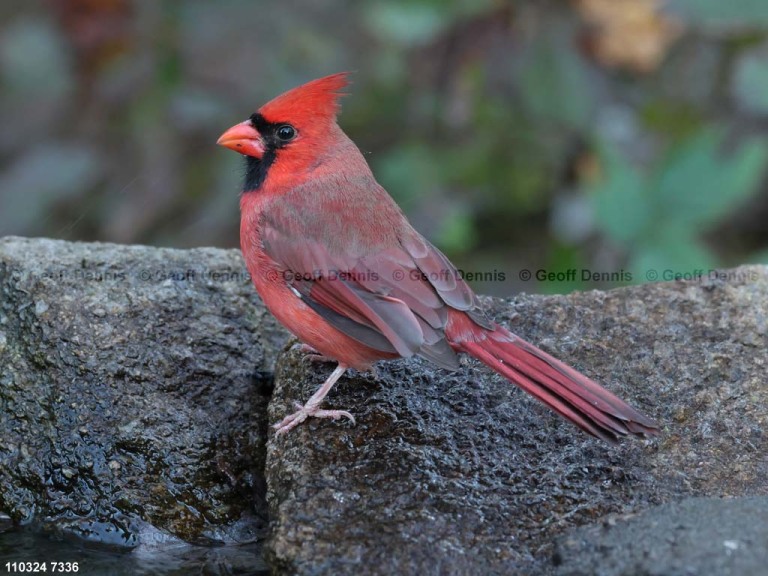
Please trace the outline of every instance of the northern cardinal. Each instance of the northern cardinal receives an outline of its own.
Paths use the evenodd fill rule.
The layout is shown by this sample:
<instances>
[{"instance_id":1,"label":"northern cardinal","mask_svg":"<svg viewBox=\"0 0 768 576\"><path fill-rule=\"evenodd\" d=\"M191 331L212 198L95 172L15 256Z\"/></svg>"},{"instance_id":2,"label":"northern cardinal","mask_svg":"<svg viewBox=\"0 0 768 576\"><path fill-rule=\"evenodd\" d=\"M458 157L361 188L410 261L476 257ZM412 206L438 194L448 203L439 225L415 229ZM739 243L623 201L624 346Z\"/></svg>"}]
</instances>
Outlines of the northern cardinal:
<instances>
[{"instance_id":1,"label":"northern cardinal","mask_svg":"<svg viewBox=\"0 0 768 576\"><path fill-rule=\"evenodd\" d=\"M612 442L624 435L655 435L657 424L590 379L485 317L477 298L448 259L413 228L389 194L378 184L360 151L337 124L340 92L347 84L347 74L341 73L310 81L273 99L243 122L228 129L217 143L246 156L246 175L241 201L241 248L254 285L268 309L291 332L316 352L339 363L335 370L306 404L274 426L278 435L286 432L310 417L355 419L348 411L319 409L321 402L348 367L367 371L376 361L418 355L445 369L459 369L458 354L466 353L485 364L590 434Z\"/></svg>"}]
</instances>

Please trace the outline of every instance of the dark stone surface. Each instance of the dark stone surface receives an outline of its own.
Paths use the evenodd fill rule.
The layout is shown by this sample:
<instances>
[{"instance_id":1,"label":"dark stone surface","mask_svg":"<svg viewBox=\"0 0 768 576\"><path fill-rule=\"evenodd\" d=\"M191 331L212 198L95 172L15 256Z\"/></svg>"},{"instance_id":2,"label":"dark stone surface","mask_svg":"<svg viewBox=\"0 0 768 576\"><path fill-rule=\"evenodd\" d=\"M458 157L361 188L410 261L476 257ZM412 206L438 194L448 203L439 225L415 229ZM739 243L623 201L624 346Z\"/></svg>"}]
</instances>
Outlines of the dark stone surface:
<instances>
[{"instance_id":1,"label":"dark stone surface","mask_svg":"<svg viewBox=\"0 0 768 576\"><path fill-rule=\"evenodd\" d=\"M520 296L507 302L486 299L491 315L510 329L601 382L661 423L662 435L654 441L626 441L616 447L588 437L482 366L469 361L461 373L447 373L416 361L380 363L379 376L354 374L341 379L326 401L326 407L351 409L358 423L311 420L285 436L269 439L266 477L273 530L266 555L279 574L553 574L554 541L570 528L600 522L611 514L629 514L689 496L742 496L768 493L768 434L768 386L764 383L768 356L768 270L760 266L727 271L727 276L552 297ZM276 422L292 409L293 402L306 400L332 369L312 366L293 349L279 361L274 396L270 404L270 422ZM597 574L599 553L589 557Z\"/></svg>"},{"instance_id":2,"label":"dark stone surface","mask_svg":"<svg viewBox=\"0 0 768 576\"><path fill-rule=\"evenodd\" d=\"M611 518L602 524L576 529L557 542L555 560L560 564L556 572L557 576L763 576L768 573L768 497L732 499L693 498L656 507L637 515L621 518Z\"/></svg>"},{"instance_id":3,"label":"dark stone surface","mask_svg":"<svg viewBox=\"0 0 768 576\"><path fill-rule=\"evenodd\" d=\"M447 373L416 360L380 363L377 375L351 373L332 391L326 406L351 409L359 423L312 420L265 445L268 426L308 398L333 367L312 364L294 348L278 359L274 395L270 402L273 364L286 337L255 295L236 251L201 249L188 251L8 238L0 240L0 518L44 528L52 535L132 548L131 558L144 567L159 562L209 573L263 571L253 541L265 532L267 492L272 528L266 556L277 574L683 574L691 565L701 574L737 574L743 559L766 564L751 545L765 533L735 531L752 510L764 511L764 499L739 499L768 494L768 385L768 270L762 267L736 268L723 277L552 297L521 296L508 301L484 299L491 315L514 331L600 381L662 424L660 438L612 446L588 437L479 364L467 360L461 372ZM39 546L22 533L6 531L1 544L14 549L13 538ZM242 544L227 549L179 547L179 538L193 544ZM636 559L656 550L663 569ZM687 501L692 496L734 497L723 501ZM160 549L179 551L177 557L153 555ZM696 563L696 556L715 553L710 563Z\"/></svg>"},{"instance_id":4,"label":"dark stone surface","mask_svg":"<svg viewBox=\"0 0 768 576\"><path fill-rule=\"evenodd\" d=\"M54 533L119 546L156 545L179 538L192 543L240 543L252 541L263 532L266 517L264 501L265 411L271 388L271 372L279 346L286 337L254 293L238 251L209 249L177 250L13 238L0 239L0 511L20 523L35 521Z\"/></svg>"}]
</instances>

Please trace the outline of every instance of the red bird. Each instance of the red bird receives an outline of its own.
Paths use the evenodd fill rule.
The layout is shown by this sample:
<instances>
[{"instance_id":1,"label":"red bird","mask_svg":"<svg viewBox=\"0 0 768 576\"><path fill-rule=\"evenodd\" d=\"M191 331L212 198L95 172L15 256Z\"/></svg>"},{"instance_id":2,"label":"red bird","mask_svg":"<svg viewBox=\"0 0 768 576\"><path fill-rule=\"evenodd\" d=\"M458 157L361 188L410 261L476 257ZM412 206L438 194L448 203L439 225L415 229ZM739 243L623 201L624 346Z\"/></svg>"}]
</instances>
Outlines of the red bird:
<instances>
[{"instance_id":1,"label":"red bird","mask_svg":"<svg viewBox=\"0 0 768 576\"><path fill-rule=\"evenodd\" d=\"M449 371L459 369L458 354L467 352L590 434L611 442L624 435L652 435L659 432L654 422L593 381L485 317L474 293L448 259L412 227L398 206L375 179L361 152L337 124L340 92L347 84L346 74L342 73L311 81L271 100L245 121L228 129L217 143L245 155L247 168L241 203L241 248L256 289L267 307L282 324L315 352L338 362L338 366L307 403L275 426L278 434L285 433L309 417L354 418L348 411L319 409L322 400L348 367L367 371L376 361L418 355Z\"/></svg>"}]
</instances>

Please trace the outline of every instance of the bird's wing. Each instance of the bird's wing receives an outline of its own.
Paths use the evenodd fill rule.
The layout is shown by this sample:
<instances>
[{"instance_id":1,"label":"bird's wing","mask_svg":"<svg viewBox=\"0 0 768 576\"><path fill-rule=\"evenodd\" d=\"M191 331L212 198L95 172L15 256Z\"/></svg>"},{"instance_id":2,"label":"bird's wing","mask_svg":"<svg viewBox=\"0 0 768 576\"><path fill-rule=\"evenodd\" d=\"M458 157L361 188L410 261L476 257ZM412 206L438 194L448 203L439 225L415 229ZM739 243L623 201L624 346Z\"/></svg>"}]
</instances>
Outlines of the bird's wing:
<instances>
[{"instance_id":1,"label":"bird's wing","mask_svg":"<svg viewBox=\"0 0 768 576\"><path fill-rule=\"evenodd\" d=\"M491 328L492 324L482 315L477 298L456 269L444 255L409 226L392 246L380 247L362 255L351 255L328 247L329 241L311 234L290 232L274 220L264 217L261 222L261 239L266 254L286 270L285 279L300 298L334 327L369 347L407 357L418 354L446 368L458 368L457 357L445 338L444 330L450 308L466 311L478 325Z\"/></svg>"}]
</instances>

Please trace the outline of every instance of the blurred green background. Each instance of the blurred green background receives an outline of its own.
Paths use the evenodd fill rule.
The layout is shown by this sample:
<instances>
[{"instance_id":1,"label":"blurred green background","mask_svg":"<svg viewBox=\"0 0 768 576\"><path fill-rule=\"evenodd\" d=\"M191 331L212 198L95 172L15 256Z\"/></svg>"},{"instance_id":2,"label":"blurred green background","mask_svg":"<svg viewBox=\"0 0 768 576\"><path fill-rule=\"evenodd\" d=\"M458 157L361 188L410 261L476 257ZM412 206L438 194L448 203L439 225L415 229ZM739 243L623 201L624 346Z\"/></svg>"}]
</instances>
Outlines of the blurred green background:
<instances>
[{"instance_id":1,"label":"blurred green background","mask_svg":"<svg viewBox=\"0 0 768 576\"><path fill-rule=\"evenodd\" d=\"M4 0L0 9L1 128L0 133L0 233L169 246L238 246L238 200L243 160L214 144L220 133L278 93L316 77L343 70L355 71L340 123L364 152L379 180L405 209L415 226L467 271L488 276L472 283L479 292L508 295L517 290L553 292L628 284L768 259L768 3L764 0L575 0L571 1L429 0L286 0L282 1L54 0L36 2ZM581 269L612 276L584 279Z\"/></svg>"}]
</instances>

